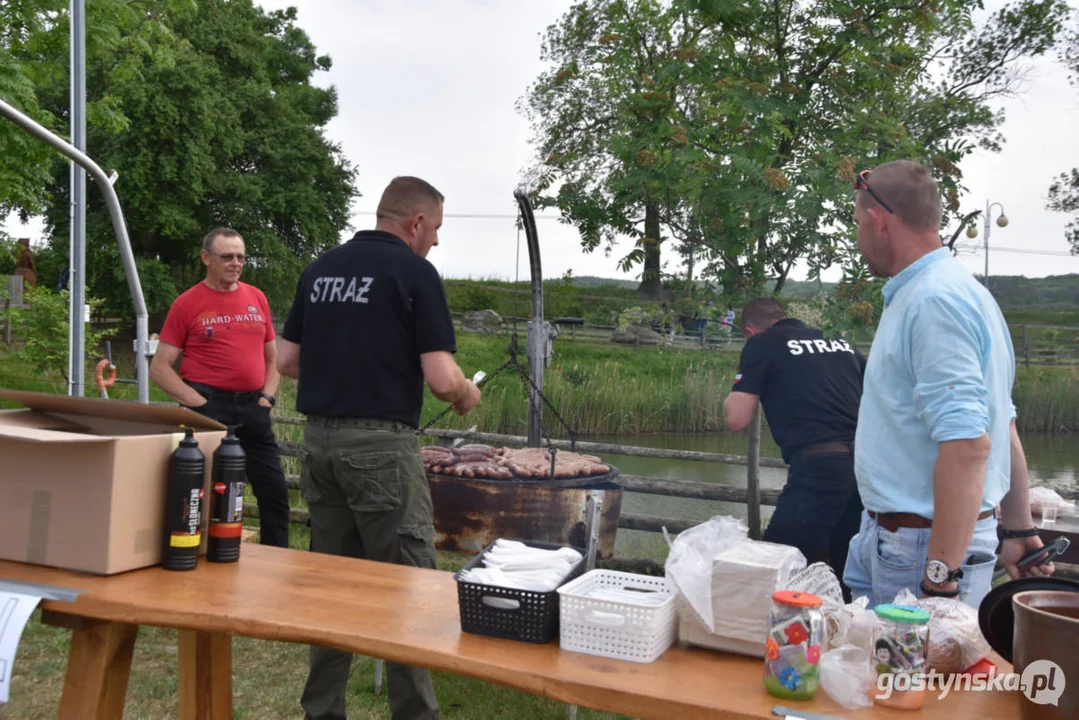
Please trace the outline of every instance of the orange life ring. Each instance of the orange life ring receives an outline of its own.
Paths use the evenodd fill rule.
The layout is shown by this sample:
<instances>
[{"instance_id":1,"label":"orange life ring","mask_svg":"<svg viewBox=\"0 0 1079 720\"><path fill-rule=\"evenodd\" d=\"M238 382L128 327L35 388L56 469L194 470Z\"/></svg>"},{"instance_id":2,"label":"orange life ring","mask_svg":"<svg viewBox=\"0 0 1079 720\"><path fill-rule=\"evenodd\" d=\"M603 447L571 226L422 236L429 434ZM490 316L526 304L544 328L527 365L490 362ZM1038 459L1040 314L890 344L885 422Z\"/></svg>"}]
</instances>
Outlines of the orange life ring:
<instances>
[{"instance_id":1,"label":"orange life ring","mask_svg":"<svg viewBox=\"0 0 1079 720\"><path fill-rule=\"evenodd\" d=\"M117 374L116 367L109 362L110 361L106 359L100 361L96 366L94 374L97 387L100 393L104 396L106 395L106 389L113 386L115 382ZM110 373L106 379L104 376L104 372L107 367Z\"/></svg>"}]
</instances>

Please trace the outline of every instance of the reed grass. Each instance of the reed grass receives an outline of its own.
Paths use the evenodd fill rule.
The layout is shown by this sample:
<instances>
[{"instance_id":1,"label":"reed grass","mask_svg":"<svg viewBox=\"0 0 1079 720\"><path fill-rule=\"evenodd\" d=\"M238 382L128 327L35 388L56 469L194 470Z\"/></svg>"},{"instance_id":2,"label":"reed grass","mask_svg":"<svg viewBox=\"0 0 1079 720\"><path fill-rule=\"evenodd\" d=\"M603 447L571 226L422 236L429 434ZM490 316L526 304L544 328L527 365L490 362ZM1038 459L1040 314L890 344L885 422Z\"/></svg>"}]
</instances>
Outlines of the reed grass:
<instances>
[{"instance_id":1,"label":"reed grass","mask_svg":"<svg viewBox=\"0 0 1079 720\"><path fill-rule=\"evenodd\" d=\"M579 344L556 341L553 364L545 370L544 394L579 435L712 432L724 430L722 404L736 374L737 354L653 347ZM1019 367L1014 395L1020 429L1025 432L1068 433L1079 430L1079 367ZM475 426L482 431L526 435L528 406L527 386L514 369L507 369L484 385L482 403L464 418L448 412L433 427L463 429ZM509 359L509 336L459 333L457 360L468 377L480 369L491 375ZM66 391L63 377L46 376L18 362L0 346L0 387L60 393ZM294 382L283 378L274 413L297 416ZM427 392L420 424L427 425L448 406ZM554 436L565 437L566 433L551 410L544 408L545 429ZM109 390L109 397L135 400L135 385L117 385ZM300 428L277 425L278 438L299 441ZM131 358L117 359L121 376L130 375ZM151 384L151 400L166 401L168 396ZM517 361L525 368L528 363L522 341ZM94 388L87 387L87 395L97 394Z\"/></svg>"},{"instance_id":2,"label":"reed grass","mask_svg":"<svg viewBox=\"0 0 1079 720\"><path fill-rule=\"evenodd\" d=\"M1079 430L1079 368L1052 368L1040 367L1020 368L1017 372L1017 382L1012 396L1017 412L1017 424L1022 432L1069 433Z\"/></svg>"},{"instance_id":3,"label":"reed grass","mask_svg":"<svg viewBox=\"0 0 1079 720\"><path fill-rule=\"evenodd\" d=\"M555 358L550 368L545 369L544 393L555 409L579 435L673 432L693 433L720 430L723 426L722 401L731 386L736 369L736 355L683 350L556 343ZM476 409L463 418L449 413L434 425L441 428L466 428L475 425L484 431L523 434L527 428L528 401L527 386L516 371L509 369L483 386L483 400ZM467 376L482 368L489 374L507 360L506 337L461 334L458 339L458 359ZM556 437L567 434L550 408L545 406L543 418L546 430ZM427 395L422 421L425 425L446 408L445 404ZM528 360L522 356L517 359L525 366Z\"/></svg>"}]
</instances>

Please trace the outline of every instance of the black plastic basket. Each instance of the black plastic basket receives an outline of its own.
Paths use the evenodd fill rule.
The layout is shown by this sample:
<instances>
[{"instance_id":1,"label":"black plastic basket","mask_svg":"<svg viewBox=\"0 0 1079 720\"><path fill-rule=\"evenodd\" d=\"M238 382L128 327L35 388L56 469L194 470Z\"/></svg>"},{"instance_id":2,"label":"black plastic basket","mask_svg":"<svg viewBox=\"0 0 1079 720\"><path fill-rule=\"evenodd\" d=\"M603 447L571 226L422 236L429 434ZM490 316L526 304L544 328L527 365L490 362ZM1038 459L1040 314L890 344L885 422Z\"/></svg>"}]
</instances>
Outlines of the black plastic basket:
<instances>
[{"instance_id":1,"label":"black plastic basket","mask_svg":"<svg viewBox=\"0 0 1079 720\"><path fill-rule=\"evenodd\" d=\"M539 644L548 643L558 635L559 623L559 596L556 588L548 592L540 592L494 586L463 581L459 572L456 576L462 632ZM573 548L582 554L582 559L570 572L561 584L571 581L582 574L585 566L584 548ZM510 608L493 607L485 602L485 597L516 601L518 607ZM484 555L495 543L491 543L465 566L462 571L481 567ZM539 542L519 541L530 547L548 550L555 550L566 546Z\"/></svg>"}]
</instances>

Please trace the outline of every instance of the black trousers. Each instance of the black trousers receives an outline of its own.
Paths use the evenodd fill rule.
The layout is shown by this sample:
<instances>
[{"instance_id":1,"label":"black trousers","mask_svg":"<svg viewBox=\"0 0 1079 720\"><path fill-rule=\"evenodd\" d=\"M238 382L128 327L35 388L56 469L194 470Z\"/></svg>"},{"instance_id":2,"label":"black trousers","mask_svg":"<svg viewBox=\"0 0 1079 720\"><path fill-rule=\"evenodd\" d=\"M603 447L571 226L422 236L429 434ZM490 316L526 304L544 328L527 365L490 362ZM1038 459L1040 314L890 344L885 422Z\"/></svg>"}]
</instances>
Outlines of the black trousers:
<instances>
[{"instance_id":1,"label":"black trousers","mask_svg":"<svg viewBox=\"0 0 1079 720\"><path fill-rule=\"evenodd\" d=\"M289 531L290 505L287 484L280 460L280 455L270 420L270 409L259 405L256 399L240 402L206 392L204 387L195 388L209 400L206 404L191 409L223 424L236 427L236 434L246 455L246 476L257 501L260 518L260 544L287 548L289 544Z\"/></svg>"},{"instance_id":2,"label":"black trousers","mask_svg":"<svg viewBox=\"0 0 1079 720\"><path fill-rule=\"evenodd\" d=\"M776 509L764 533L765 541L797 547L811 564L818 561L826 562L835 572L841 583L851 539L859 530L862 508L854 471L854 457L847 452L831 452L804 456L795 456L789 467L787 482L777 502ZM843 585L845 600L850 601L849 590Z\"/></svg>"}]
</instances>

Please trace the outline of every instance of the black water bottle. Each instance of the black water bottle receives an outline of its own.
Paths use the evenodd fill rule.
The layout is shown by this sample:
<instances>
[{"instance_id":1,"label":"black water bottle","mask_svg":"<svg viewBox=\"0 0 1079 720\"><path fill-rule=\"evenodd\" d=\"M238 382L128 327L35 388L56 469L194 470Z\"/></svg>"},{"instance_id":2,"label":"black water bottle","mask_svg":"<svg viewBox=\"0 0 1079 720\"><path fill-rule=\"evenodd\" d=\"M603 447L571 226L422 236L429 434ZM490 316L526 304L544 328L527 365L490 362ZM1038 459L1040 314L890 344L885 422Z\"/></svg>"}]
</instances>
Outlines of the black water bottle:
<instances>
[{"instance_id":1,"label":"black water bottle","mask_svg":"<svg viewBox=\"0 0 1079 720\"><path fill-rule=\"evenodd\" d=\"M211 513L209 522L207 559L212 562L224 563L237 561L239 557L243 524L243 506L246 471L246 457L233 428L229 427L225 437L213 454L212 471Z\"/></svg>"},{"instance_id":2,"label":"black water bottle","mask_svg":"<svg viewBox=\"0 0 1079 720\"><path fill-rule=\"evenodd\" d=\"M203 500L203 485L206 461L191 428L185 428L185 435L169 459L169 472L166 493L166 511L162 555L162 567L171 570L191 570L197 566L201 537L201 527Z\"/></svg>"}]
</instances>

